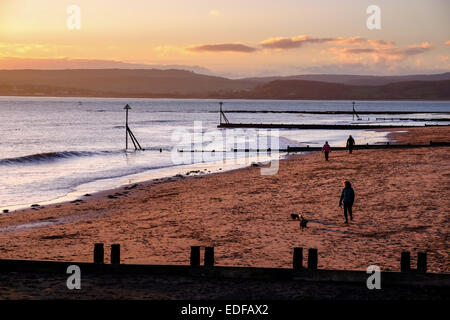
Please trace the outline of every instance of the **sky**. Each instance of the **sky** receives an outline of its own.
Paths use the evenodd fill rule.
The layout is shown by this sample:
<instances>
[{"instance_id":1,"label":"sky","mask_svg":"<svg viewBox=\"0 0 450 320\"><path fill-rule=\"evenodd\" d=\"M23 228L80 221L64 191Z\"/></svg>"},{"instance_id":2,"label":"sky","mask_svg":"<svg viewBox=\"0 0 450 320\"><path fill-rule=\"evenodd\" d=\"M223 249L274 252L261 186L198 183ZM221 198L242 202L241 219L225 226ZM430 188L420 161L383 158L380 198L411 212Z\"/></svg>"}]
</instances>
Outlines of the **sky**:
<instances>
[{"instance_id":1,"label":"sky","mask_svg":"<svg viewBox=\"0 0 450 320\"><path fill-rule=\"evenodd\" d=\"M320 73L393 75L400 74L436 73L450 71L450 0L276 0L114 0L0 0L0 69L17 69L28 68L41 69L113 67L140 67L144 65L175 65L198 66L209 69L213 73L231 77L286 75ZM369 29L366 22L374 13L366 10L371 4L380 8L379 29ZM79 19L75 11L67 11L72 4L79 8ZM79 22L79 28L73 28Z\"/></svg>"}]
</instances>

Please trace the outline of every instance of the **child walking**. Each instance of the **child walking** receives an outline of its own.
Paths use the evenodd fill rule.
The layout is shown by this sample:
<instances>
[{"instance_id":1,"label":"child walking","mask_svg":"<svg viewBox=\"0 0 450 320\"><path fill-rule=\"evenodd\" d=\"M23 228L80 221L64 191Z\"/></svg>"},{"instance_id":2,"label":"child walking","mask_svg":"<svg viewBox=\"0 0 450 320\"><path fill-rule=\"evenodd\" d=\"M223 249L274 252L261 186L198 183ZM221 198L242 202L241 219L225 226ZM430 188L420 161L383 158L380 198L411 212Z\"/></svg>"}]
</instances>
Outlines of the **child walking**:
<instances>
[{"instance_id":1,"label":"child walking","mask_svg":"<svg viewBox=\"0 0 450 320\"><path fill-rule=\"evenodd\" d=\"M331 148L329 144L328 145L328 141L326 141L322 148L322 151L325 155L325 160L328 161L328 157L330 152L331 152Z\"/></svg>"}]
</instances>

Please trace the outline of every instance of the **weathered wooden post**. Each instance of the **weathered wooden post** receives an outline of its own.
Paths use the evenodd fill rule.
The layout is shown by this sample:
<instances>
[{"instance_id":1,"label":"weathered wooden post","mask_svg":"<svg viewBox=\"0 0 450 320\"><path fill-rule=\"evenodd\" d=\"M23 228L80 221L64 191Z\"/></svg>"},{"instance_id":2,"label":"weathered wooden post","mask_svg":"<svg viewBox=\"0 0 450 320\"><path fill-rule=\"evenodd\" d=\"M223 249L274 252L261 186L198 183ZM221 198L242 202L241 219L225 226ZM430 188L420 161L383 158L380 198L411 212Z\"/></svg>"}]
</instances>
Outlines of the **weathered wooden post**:
<instances>
[{"instance_id":1,"label":"weathered wooden post","mask_svg":"<svg viewBox=\"0 0 450 320\"><path fill-rule=\"evenodd\" d=\"M205 247L205 251L204 262L205 267L213 267L214 265L214 247Z\"/></svg>"},{"instance_id":2,"label":"weathered wooden post","mask_svg":"<svg viewBox=\"0 0 450 320\"><path fill-rule=\"evenodd\" d=\"M111 264L120 264L120 244L112 244L111 247Z\"/></svg>"},{"instance_id":3,"label":"weathered wooden post","mask_svg":"<svg viewBox=\"0 0 450 320\"><path fill-rule=\"evenodd\" d=\"M405 251L401 252L401 272L410 272L410 252L408 251Z\"/></svg>"},{"instance_id":4,"label":"weathered wooden post","mask_svg":"<svg viewBox=\"0 0 450 320\"><path fill-rule=\"evenodd\" d=\"M354 122L355 112L356 114L355 107L355 103L353 100L352 105L353 109L352 107L353 110L352 119Z\"/></svg>"},{"instance_id":5,"label":"weathered wooden post","mask_svg":"<svg viewBox=\"0 0 450 320\"><path fill-rule=\"evenodd\" d=\"M124 108L126 111L126 127L125 125L126 129L126 151L128 148L128 112L130 108L131 110L131 107L127 104Z\"/></svg>"},{"instance_id":6,"label":"weathered wooden post","mask_svg":"<svg viewBox=\"0 0 450 320\"><path fill-rule=\"evenodd\" d=\"M103 243L96 243L94 246L94 263L104 264L104 248Z\"/></svg>"},{"instance_id":7,"label":"weathered wooden post","mask_svg":"<svg viewBox=\"0 0 450 320\"><path fill-rule=\"evenodd\" d=\"M308 269L315 270L317 269L318 259L318 250L313 248L309 248L308 251Z\"/></svg>"},{"instance_id":8,"label":"weathered wooden post","mask_svg":"<svg viewBox=\"0 0 450 320\"><path fill-rule=\"evenodd\" d=\"M126 111L126 126L125 124L126 132L126 151L128 148L128 136L130 136L130 138L135 148L135 150L144 150L141 146L131 130L128 125L128 111L132 108L127 104L124 108Z\"/></svg>"},{"instance_id":9,"label":"weathered wooden post","mask_svg":"<svg viewBox=\"0 0 450 320\"><path fill-rule=\"evenodd\" d=\"M297 248L294 248L293 257L293 268L294 270L298 270L303 268L302 264L303 258L303 248L299 247L295 247Z\"/></svg>"},{"instance_id":10,"label":"weathered wooden post","mask_svg":"<svg viewBox=\"0 0 450 320\"><path fill-rule=\"evenodd\" d=\"M223 102L219 102L219 107L220 105L219 110L220 122L219 122L221 126L222 122L222 115L223 113L222 108Z\"/></svg>"},{"instance_id":11,"label":"weathered wooden post","mask_svg":"<svg viewBox=\"0 0 450 320\"><path fill-rule=\"evenodd\" d=\"M219 107L220 120L220 124L218 125L222 125L224 123L228 124L229 122L229 121L226 116L222 109L223 103L224 102L219 102L220 108Z\"/></svg>"},{"instance_id":12,"label":"weathered wooden post","mask_svg":"<svg viewBox=\"0 0 450 320\"><path fill-rule=\"evenodd\" d=\"M194 267L196 267L200 266L200 247L198 246L191 246L190 261L190 265Z\"/></svg>"},{"instance_id":13,"label":"weathered wooden post","mask_svg":"<svg viewBox=\"0 0 450 320\"><path fill-rule=\"evenodd\" d=\"M426 273L427 271L427 256L426 252L418 252L417 265L417 272L422 273Z\"/></svg>"}]
</instances>

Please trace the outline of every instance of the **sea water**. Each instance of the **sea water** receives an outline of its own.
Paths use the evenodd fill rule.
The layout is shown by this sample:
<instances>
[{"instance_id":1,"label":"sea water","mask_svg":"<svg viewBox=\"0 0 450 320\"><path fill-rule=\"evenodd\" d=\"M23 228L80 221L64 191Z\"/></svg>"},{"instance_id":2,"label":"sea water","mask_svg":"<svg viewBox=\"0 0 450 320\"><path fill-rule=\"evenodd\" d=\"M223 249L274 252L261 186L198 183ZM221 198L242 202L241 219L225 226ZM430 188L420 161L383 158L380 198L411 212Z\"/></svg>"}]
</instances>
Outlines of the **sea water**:
<instances>
[{"instance_id":1,"label":"sea water","mask_svg":"<svg viewBox=\"0 0 450 320\"><path fill-rule=\"evenodd\" d=\"M244 154L245 161L229 161L236 155L222 145L220 140L206 138L224 134L228 129L216 129L219 122L219 100L181 99L139 99L91 98L11 97L0 97L0 209L12 210L27 207L34 203L43 204L76 199L86 193L91 193L145 180L172 176L198 170L202 173L218 172L246 166L257 160L267 160L274 156L275 152L266 158L252 154ZM356 102L357 111L422 111L423 113L397 116L389 115L361 115L361 119L356 121L352 115L275 113L226 113L226 110L352 111L352 101L299 101L277 100L224 100L223 109L230 122L273 123L347 124L356 123L425 125L421 122L397 121L377 121L376 117L428 118L449 117L428 112L450 112L450 102L421 101L417 102L380 101L374 102ZM277 131L279 148L290 146L320 146L327 140L332 146L344 146L348 135L352 134L358 144L387 142L386 132L371 130L315 130L281 129ZM178 149L191 150L192 143L184 143L176 139L176 132L193 133L200 122L203 148L208 152L215 150L216 157L192 157L193 163L178 164L174 159ZM145 151L135 151L132 142L128 141L130 149L125 152L125 112L124 107L127 103L132 107L129 113L129 126ZM267 130L256 130L258 136L267 135ZM216 160L219 153L225 157L227 161ZM443 125L450 122L438 122Z\"/></svg>"}]
</instances>

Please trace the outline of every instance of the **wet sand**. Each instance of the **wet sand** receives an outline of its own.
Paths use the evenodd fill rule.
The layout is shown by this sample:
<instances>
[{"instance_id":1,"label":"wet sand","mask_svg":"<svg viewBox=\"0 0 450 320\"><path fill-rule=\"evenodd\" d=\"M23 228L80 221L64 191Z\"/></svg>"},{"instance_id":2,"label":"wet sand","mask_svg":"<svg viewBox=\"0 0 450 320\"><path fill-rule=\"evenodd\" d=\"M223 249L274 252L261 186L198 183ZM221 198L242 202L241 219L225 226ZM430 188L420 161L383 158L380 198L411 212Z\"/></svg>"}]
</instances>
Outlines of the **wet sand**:
<instances>
[{"instance_id":1,"label":"wet sand","mask_svg":"<svg viewBox=\"0 0 450 320\"><path fill-rule=\"evenodd\" d=\"M450 272L449 251L450 164L448 147L394 150L359 150L350 155L342 151L330 153L330 162L325 162L321 153L293 156L280 162L279 172L272 176L261 176L258 166L210 175L167 179L140 183L136 186L102 192L76 202L59 204L37 209L31 209L0 215L0 259L17 259L92 261L93 244L97 242L105 243L107 261L110 243L120 243L122 248L121 257L123 263L161 264L188 264L190 245L215 246L217 265L273 267L291 267L293 247L319 248L319 268L365 270L370 264L378 264L382 270L399 271L400 251L410 250L414 268L418 251L428 252L428 268L430 272ZM402 143L427 143L431 141L450 141L450 128L420 128L408 130L392 130L390 137ZM344 224L343 211L337 206L344 178L351 180L355 191L354 220L348 225ZM298 221L291 221L290 213L301 213L309 220L308 228L301 230Z\"/></svg>"}]
</instances>

